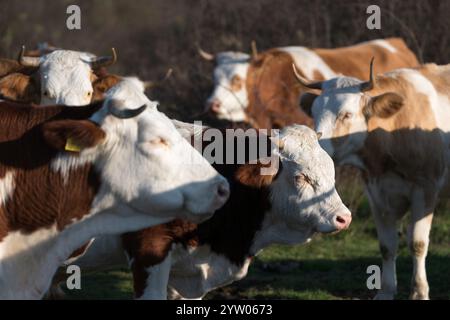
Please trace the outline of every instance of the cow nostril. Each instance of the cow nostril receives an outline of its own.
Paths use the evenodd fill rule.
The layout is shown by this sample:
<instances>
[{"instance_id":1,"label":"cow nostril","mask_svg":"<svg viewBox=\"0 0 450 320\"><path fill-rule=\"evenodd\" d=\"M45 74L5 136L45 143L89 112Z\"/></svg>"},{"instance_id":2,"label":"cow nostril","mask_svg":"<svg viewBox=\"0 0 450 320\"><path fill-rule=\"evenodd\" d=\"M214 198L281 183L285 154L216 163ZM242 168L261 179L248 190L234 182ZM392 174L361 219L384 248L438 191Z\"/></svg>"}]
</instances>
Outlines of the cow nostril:
<instances>
[{"instance_id":1,"label":"cow nostril","mask_svg":"<svg viewBox=\"0 0 450 320\"><path fill-rule=\"evenodd\" d=\"M346 221L343 217L339 216L336 217L337 222L341 224L345 224L346 222Z\"/></svg>"},{"instance_id":2,"label":"cow nostril","mask_svg":"<svg viewBox=\"0 0 450 320\"><path fill-rule=\"evenodd\" d=\"M223 184L219 184L217 191L217 195L221 198L227 198L229 195L229 189L227 185L222 183Z\"/></svg>"}]
</instances>

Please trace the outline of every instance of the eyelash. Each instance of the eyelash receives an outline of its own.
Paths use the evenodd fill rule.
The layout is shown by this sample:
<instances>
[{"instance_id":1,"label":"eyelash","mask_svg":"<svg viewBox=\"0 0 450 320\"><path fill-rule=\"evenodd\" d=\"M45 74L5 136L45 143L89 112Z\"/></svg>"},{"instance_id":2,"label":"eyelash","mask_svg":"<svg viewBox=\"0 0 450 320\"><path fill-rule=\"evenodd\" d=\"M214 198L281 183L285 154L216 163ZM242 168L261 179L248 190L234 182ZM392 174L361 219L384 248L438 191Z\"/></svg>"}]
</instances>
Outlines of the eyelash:
<instances>
[{"instance_id":1,"label":"eyelash","mask_svg":"<svg viewBox=\"0 0 450 320\"><path fill-rule=\"evenodd\" d=\"M303 185L307 184L311 186L313 186L310 178L304 174L300 174L295 177L295 181L297 185Z\"/></svg>"}]
</instances>

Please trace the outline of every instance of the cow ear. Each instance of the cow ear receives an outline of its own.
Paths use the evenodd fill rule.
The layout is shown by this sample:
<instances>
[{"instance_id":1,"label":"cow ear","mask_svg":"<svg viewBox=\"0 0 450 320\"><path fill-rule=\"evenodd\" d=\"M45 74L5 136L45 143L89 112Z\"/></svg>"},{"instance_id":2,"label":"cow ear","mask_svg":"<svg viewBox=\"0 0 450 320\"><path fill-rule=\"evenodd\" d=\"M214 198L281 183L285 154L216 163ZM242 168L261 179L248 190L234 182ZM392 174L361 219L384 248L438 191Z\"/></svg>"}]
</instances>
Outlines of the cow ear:
<instances>
[{"instance_id":1,"label":"cow ear","mask_svg":"<svg viewBox=\"0 0 450 320\"><path fill-rule=\"evenodd\" d=\"M363 112L367 118L374 117L384 118L388 118L392 116L396 113L403 107L404 103L404 98L396 93L386 93L381 95L373 97L369 102L364 108Z\"/></svg>"},{"instance_id":2,"label":"cow ear","mask_svg":"<svg viewBox=\"0 0 450 320\"><path fill-rule=\"evenodd\" d=\"M274 175L261 174L265 172L261 170L265 169L263 168L270 169L270 164L264 166L261 162L256 164L247 164L240 166L235 175L236 180L237 180L242 184L250 187L257 188L266 187L270 185L273 181L277 173L272 174Z\"/></svg>"},{"instance_id":3,"label":"cow ear","mask_svg":"<svg viewBox=\"0 0 450 320\"><path fill-rule=\"evenodd\" d=\"M92 101L93 100L94 101L100 100L105 98L104 97L105 92L122 80L120 77L113 75L106 75L108 76L100 77L93 82L93 88L94 92Z\"/></svg>"},{"instance_id":4,"label":"cow ear","mask_svg":"<svg viewBox=\"0 0 450 320\"><path fill-rule=\"evenodd\" d=\"M79 152L85 149L94 147L102 142L107 134L96 124L87 120L57 120L55 121L48 122L43 125L42 130L43 136L48 145L60 151Z\"/></svg>"},{"instance_id":5,"label":"cow ear","mask_svg":"<svg viewBox=\"0 0 450 320\"><path fill-rule=\"evenodd\" d=\"M14 73L0 79L0 95L5 98L16 101L31 103L38 103L40 100L39 87L35 80L32 76L28 76L20 73Z\"/></svg>"},{"instance_id":6,"label":"cow ear","mask_svg":"<svg viewBox=\"0 0 450 320\"><path fill-rule=\"evenodd\" d=\"M300 106L308 116L312 117L312 107L315 100L318 96L317 94L306 92L301 95L300 102Z\"/></svg>"}]
</instances>

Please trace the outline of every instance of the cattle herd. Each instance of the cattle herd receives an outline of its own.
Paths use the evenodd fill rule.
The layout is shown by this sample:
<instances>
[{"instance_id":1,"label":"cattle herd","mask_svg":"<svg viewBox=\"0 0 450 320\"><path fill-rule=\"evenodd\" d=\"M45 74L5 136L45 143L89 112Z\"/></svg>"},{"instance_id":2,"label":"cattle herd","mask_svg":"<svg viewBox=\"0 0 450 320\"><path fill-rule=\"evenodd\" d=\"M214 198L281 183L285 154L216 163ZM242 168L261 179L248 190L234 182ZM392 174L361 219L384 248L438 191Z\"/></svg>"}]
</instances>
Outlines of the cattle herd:
<instances>
[{"instance_id":1,"label":"cattle herd","mask_svg":"<svg viewBox=\"0 0 450 320\"><path fill-rule=\"evenodd\" d=\"M410 211L408 242L414 265L411 286L411 299L430 299L425 265L432 219L438 197L446 193L450 163L450 65L421 64L402 39L391 38L370 41L347 47L328 49L298 47L282 47L260 52L252 45L252 53L232 52L209 53L198 47L199 57L214 63L214 90L205 103L205 112L216 118L253 127L259 138L257 150L267 148L266 158L249 154L251 140L245 140L244 162L236 161L240 149L235 147L231 161L210 162L202 154L214 144L208 135L210 128L170 119L145 95L146 83L137 78L109 73L108 68L119 58L114 48L107 57L43 45L34 50L19 49L18 59L0 58L0 299L62 298L64 294L60 286L66 277L65 268L72 264L78 265L84 273L119 266L129 266L133 276L134 297L140 299L200 299L210 291L245 277L254 256L272 244L300 244L308 242L318 233L335 233L350 227L352 216L335 189L335 166L350 165L361 171L376 227L382 259L381 287L375 299L394 299L396 292L396 258L398 243L397 223ZM229 157L228 138L223 129L223 150L215 150Z\"/></svg>"}]
</instances>

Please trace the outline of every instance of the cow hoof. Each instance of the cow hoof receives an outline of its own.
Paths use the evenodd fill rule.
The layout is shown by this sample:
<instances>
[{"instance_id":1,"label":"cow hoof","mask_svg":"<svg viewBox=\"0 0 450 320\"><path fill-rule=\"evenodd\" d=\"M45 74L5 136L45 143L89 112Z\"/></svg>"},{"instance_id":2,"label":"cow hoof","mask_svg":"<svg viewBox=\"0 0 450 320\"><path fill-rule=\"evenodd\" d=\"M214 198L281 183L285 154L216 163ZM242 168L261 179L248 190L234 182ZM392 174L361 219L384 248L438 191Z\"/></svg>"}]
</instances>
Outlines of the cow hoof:
<instances>
[{"instance_id":1,"label":"cow hoof","mask_svg":"<svg viewBox=\"0 0 450 320\"><path fill-rule=\"evenodd\" d=\"M374 300L393 300L394 298L394 293L387 293L379 292L379 294L378 292L374 298Z\"/></svg>"},{"instance_id":2,"label":"cow hoof","mask_svg":"<svg viewBox=\"0 0 450 320\"><path fill-rule=\"evenodd\" d=\"M430 296L426 293L422 293L417 291L415 291L411 293L410 298L412 300L430 300L429 297Z\"/></svg>"}]
</instances>

